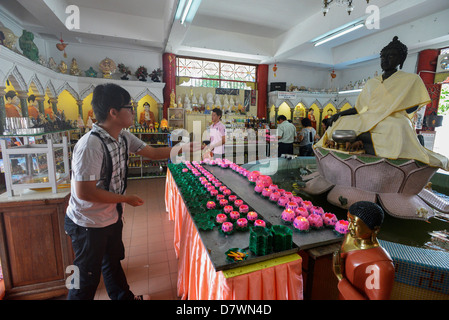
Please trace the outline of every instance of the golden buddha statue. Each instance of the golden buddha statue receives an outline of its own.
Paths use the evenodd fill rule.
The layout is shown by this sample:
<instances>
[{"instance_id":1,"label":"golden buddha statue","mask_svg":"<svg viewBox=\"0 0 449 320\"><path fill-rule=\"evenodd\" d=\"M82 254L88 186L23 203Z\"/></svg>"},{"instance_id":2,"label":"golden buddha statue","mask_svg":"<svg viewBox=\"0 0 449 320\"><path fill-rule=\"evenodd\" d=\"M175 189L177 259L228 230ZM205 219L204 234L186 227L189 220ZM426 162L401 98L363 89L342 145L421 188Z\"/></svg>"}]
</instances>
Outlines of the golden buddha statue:
<instances>
[{"instance_id":1,"label":"golden buddha statue","mask_svg":"<svg viewBox=\"0 0 449 320\"><path fill-rule=\"evenodd\" d=\"M74 59L73 57L72 62L70 69L70 74L75 76L79 76L81 75L81 71L78 66L77 62L75 58Z\"/></svg>"},{"instance_id":2,"label":"golden buddha statue","mask_svg":"<svg viewBox=\"0 0 449 320\"><path fill-rule=\"evenodd\" d=\"M334 253L333 262L333 270L338 280L338 287L341 299L348 300L385 300L390 298L391 293L394 281L394 266L391 258L387 252L381 247L377 239L377 235L380 230L384 215L383 209L375 203L366 201L361 201L353 204L348 211L348 219L349 223L348 230L340 250Z\"/></svg>"},{"instance_id":3,"label":"golden buddha statue","mask_svg":"<svg viewBox=\"0 0 449 320\"><path fill-rule=\"evenodd\" d=\"M66 73L68 68L67 64L63 61L62 60L58 66L58 71L59 69L60 73L64 74Z\"/></svg>"}]
</instances>

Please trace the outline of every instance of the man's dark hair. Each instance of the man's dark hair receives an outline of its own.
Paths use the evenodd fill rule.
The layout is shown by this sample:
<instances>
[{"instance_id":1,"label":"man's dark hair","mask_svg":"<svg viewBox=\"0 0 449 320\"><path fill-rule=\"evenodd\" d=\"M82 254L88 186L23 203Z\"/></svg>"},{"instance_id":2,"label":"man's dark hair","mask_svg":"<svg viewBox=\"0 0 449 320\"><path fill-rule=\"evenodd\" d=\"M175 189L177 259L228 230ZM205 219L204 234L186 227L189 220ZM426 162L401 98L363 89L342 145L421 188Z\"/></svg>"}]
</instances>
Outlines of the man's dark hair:
<instances>
[{"instance_id":1,"label":"man's dark hair","mask_svg":"<svg viewBox=\"0 0 449 320\"><path fill-rule=\"evenodd\" d=\"M303 127L307 127L311 126L311 120L308 118L303 118L301 121L301 123Z\"/></svg>"},{"instance_id":2,"label":"man's dark hair","mask_svg":"<svg viewBox=\"0 0 449 320\"><path fill-rule=\"evenodd\" d=\"M33 101L35 101L36 97L35 95L30 95L27 100L28 102Z\"/></svg>"},{"instance_id":3,"label":"man's dark hair","mask_svg":"<svg viewBox=\"0 0 449 320\"><path fill-rule=\"evenodd\" d=\"M351 215L359 217L372 231L375 227L380 227L383 221L384 217L384 212L382 208L378 205L372 202L366 201L359 201L350 206L348 211Z\"/></svg>"},{"instance_id":4,"label":"man's dark hair","mask_svg":"<svg viewBox=\"0 0 449 320\"><path fill-rule=\"evenodd\" d=\"M11 99L15 97L17 95L15 91L13 90L8 91L5 95L5 99L11 98Z\"/></svg>"},{"instance_id":5,"label":"man's dark hair","mask_svg":"<svg viewBox=\"0 0 449 320\"><path fill-rule=\"evenodd\" d=\"M280 120L285 121L287 120L287 119L285 115L279 115L277 118L278 121L282 121Z\"/></svg>"},{"instance_id":6,"label":"man's dark hair","mask_svg":"<svg viewBox=\"0 0 449 320\"><path fill-rule=\"evenodd\" d=\"M114 108L118 110L123 106L129 104L131 100L131 97L127 90L117 85L110 83L102 85L96 86L93 92L92 104L94 115L95 113L96 118L99 123L105 122L109 113L110 109Z\"/></svg>"},{"instance_id":7,"label":"man's dark hair","mask_svg":"<svg viewBox=\"0 0 449 320\"><path fill-rule=\"evenodd\" d=\"M213 112L218 116L221 118L222 116L222 110L218 108L215 108L211 111Z\"/></svg>"}]
</instances>

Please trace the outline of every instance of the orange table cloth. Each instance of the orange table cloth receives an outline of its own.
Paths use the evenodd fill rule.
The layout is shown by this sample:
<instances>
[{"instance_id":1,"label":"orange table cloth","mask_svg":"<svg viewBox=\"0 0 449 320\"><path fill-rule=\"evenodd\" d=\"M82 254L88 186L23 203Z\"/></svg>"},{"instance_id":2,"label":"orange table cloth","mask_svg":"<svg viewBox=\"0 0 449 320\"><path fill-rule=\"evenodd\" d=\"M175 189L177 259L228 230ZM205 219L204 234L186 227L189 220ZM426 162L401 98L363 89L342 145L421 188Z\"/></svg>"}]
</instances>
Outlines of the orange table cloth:
<instances>
[{"instance_id":1,"label":"orange table cloth","mask_svg":"<svg viewBox=\"0 0 449 320\"><path fill-rule=\"evenodd\" d=\"M227 271L216 271L201 240L198 232L181 196L169 169L167 171L165 190L165 203L169 218L175 222L174 231L174 246L178 260L178 273L177 294L184 300L188 299L195 300L299 300L303 298L303 290L302 267L300 256L295 254L293 258L270 260L264 263L258 263L248 267L237 268Z\"/></svg>"}]
</instances>

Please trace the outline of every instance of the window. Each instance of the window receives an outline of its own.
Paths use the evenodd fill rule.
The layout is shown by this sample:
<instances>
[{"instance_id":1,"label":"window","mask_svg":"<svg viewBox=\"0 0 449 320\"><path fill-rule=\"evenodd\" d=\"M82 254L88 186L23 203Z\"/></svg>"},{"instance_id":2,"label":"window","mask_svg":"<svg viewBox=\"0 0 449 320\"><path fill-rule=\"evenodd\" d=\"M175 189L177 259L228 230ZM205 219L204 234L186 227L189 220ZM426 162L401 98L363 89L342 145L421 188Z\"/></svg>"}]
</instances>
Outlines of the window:
<instances>
[{"instance_id":1,"label":"window","mask_svg":"<svg viewBox=\"0 0 449 320\"><path fill-rule=\"evenodd\" d=\"M238 64L230 62L206 60L182 57L177 57L177 76L181 78L184 77L186 81L180 81L179 85L184 86L209 87L233 89L247 89L248 87L247 82L256 82L256 66L243 64Z\"/></svg>"}]
</instances>

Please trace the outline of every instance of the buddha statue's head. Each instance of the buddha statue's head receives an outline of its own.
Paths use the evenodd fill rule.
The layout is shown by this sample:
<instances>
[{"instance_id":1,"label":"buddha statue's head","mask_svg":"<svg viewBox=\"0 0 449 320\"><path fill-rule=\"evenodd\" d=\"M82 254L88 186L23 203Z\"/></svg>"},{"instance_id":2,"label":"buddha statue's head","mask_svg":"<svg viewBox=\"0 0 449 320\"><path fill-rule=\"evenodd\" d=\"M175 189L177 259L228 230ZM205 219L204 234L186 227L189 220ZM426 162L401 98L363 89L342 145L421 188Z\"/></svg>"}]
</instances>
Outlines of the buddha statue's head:
<instances>
[{"instance_id":1,"label":"buddha statue's head","mask_svg":"<svg viewBox=\"0 0 449 320\"><path fill-rule=\"evenodd\" d=\"M382 208L378 205L372 202L366 201L361 201L355 203L351 205L348 211L348 217L349 225L348 227L349 235L356 240L368 242L376 242L376 237L384 218L384 213Z\"/></svg>"},{"instance_id":2,"label":"buddha statue's head","mask_svg":"<svg viewBox=\"0 0 449 320\"><path fill-rule=\"evenodd\" d=\"M387 71L395 69L399 66L400 69L402 69L408 53L408 49L406 45L399 41L396 35L391 42L387 46L382 49L380 53L382 70Z\"/></svg>"}]
</instances>

